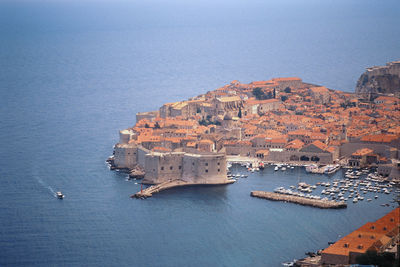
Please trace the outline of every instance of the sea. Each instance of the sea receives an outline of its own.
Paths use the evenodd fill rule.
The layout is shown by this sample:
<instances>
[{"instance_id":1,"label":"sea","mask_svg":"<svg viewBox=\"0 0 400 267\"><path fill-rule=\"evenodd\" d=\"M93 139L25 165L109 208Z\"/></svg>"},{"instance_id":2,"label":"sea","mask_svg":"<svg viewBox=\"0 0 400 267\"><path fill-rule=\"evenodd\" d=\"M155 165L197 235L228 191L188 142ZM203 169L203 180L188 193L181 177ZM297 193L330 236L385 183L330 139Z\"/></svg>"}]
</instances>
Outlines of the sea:
<instances>
[{"instance_id":1,"label":"sea","mask_svg":"<svg viewBox=\"0 0 400 267\"><path fill-rule=\"evenodd\" d=\"M178 188L165 191L145 200L131 199L130 195L140 190L140 181L128 180L125 173L110 171L105 161L118 141L118 131L133 126L136 112L156 110L164 103L183 100L220 87L234 80L244 83L278 77L301 77L304 81L343 91L353 92L358 78L367 66L380 65L400 58L400 1L358 0L246 0L185 1L181 0L116 1L98 0L2 0L0 7L0 266L281 266L282 262L304 257L306 252L321 249L369 221L375 221L394 207L381 207L394 196L381 194L370 202L349 203L348 209L325 210L249 197L252 190L272 190L279 186L295 185L299 180L310 183L341 179L342 171L332 176L307 174L303 168L275 172L271 166L227 186ZM243 167L234 164L232 172L247 173ZM54 197L56 190L65 193L63 201Z\"/></svg>"}]
</instances>

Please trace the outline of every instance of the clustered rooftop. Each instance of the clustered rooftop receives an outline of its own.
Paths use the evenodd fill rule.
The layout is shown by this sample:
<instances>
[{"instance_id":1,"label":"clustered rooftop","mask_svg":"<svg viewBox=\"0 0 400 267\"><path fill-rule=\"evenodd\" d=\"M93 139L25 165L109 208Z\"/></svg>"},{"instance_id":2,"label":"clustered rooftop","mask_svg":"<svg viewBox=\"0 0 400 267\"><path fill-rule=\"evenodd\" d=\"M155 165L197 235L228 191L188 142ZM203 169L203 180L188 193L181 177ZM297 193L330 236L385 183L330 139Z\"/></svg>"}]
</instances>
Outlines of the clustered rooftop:
<instances>
[{"instance_id":1,"label":"clustered rooftop","mask_svg":"<svg viewBox=\"0 0 400 267\"><path fill-rule=\"evenodd\" d=\"M322 252L321 264L327 265L332 264L347 264L356 263L356 258L368 251L382 252L389 251L396 251L396 244L400 237L399 233L400 227L400 208L396 208L383 217L374 222L369 222L350 234L342 238Z\"/></svg>"},{"instance_id":2,"label":"clustered rooftop","mask_svg":"<svg viewBox=\"0 0 400 267\"><path fill-rule=\"evenodd\" d=\"M362 101L354 94L330 89L302 82L301 78L277 78L266 81L259 81L246 84L234 81L227 85L185 101L164 104L158 111L138 113L136 126L124 131L129 137L129 143L140 145L152 151L165 152L177 151L200 152L223 152L227 154L258 157L264 160L279 161L320 161L325 164L340 158L339 147L349 142L380 143L393 143L400 138L400 122L399 98L388 96L381 96L371 101Z\"/></svg>"}]
</instances>

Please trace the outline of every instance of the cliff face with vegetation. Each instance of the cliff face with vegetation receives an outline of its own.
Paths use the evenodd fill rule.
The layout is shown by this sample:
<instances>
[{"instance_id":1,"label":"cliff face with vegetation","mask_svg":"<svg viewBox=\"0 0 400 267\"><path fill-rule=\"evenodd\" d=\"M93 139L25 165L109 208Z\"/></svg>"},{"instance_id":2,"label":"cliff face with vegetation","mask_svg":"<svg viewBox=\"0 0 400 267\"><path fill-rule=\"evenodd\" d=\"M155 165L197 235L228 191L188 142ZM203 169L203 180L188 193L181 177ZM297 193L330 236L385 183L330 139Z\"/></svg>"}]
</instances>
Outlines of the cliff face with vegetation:
<instances>
[{"instance_id":1,"label":"cliff face with vegetation","mask_svg":"<svg viewBox=\"0 0 400 267\"><path fill-rule=\"evenodd\" d=\"M396 61L387 63L386 66L379 66L368 68L360 77L357 83L356 88L356 94L364 97L384 94L384 95L393 94L396 96L400 96L400 61Z\"/></svg>"}]
</instances>

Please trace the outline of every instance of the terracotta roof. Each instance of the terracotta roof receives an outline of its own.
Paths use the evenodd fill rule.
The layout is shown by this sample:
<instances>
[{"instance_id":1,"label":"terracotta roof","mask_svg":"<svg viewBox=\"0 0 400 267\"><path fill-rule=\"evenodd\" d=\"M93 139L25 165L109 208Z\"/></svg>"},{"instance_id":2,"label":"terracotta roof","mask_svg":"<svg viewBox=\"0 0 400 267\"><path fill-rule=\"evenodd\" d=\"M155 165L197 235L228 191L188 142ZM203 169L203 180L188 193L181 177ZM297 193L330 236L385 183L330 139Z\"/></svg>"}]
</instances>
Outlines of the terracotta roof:
<instances>
[{"instance_id":1,"label":"terracotta roof","mask_svg":"<svg viewBox=\"0 0 400 267\"><path fill-rule=\"evenodd\" d=\"M272 81L280 82L283 81L301 81L301 79L297 77L288 77L284 78L273 78Z\"/></svg>"},{"instance_id":2,"label":"terracotta roof","mask_svg":"<svg viewBox=\"0 0 400 267\"><path fill-rule=\"evenodd\" d=\"M368 148L364 148L360 149L356 151L353 153L352 154L352 155L357 156L363 156L373 153L373 150L372 150Z\"/></svg>"},{"instance_id":3,"label":"terracotta roof","mask_svg":"<svg viewBox=\"0 0 400 267\"><path fill-rule=\"evenodd\" d=\"M321 150L325 150L327 149L327 145L318 140L315 141L310 144L312 144L321 149Z\"/></svg>"},{"instance_id":4,"label":"terracotta roof","mask_svg":"<svg viewBox=\"0 0 400 267\"><path fill-rule=\"evenodd\" d=\"M163 147L155 147L151 150L154 151L159 151L170 152L171 150L167 148Z\"/></svg>"},{"instance_id":5,"label":"terracotta roof","mask_svg":"<svg viewBox=\"0 0 400 267\"><path fill-rule=\"evenodd\" d=\"M204 139L198 142L201 144L214 144L214 142L208 139Z\"/></svg>"},{"instance_id":6,"label":"terracotta roof","mask_svg":"<svg viewBox=\"0 0 400 267\"><path fill-rule=\"evenodd\" d=\"M369 222L364 225L355 231L344 237L338 241L334 244L325 249L322 253L326 254L343 255L348 256L350 252L365 253L368 249L375 250L380 249L384 245L385 245L392 240L388 237L392 235L393 229L400 227L400 206L390 212L386 215L379 219L375 222Z\"/></svg>"},{"instance_id":7,"label":"terracotta roof","mask_svg":"<svg viewBox=\"0 0 400 267\"><path fill-rule=\"evenodd\" d=\"M323 86L319 86L321 87L313 87L309 88L312 92L317 93L327 93L329 92L327 88Z\"/></svg>"},{"instance_id":8,"label":"terracotta roof","mask_svg":"<svg viewBox=\"0 0 400 267\"><path fill-rule=\"evenodd\" d=\"M370 142L381 142L388 143L392 141L397 139L399 137L395 135L381 134L377 134L379 135L371 135L363 136L361 139L361 141Z\"/></svg>"},{"instance_id":9,"label":"terracotta roof","mask_svg":"<svg viewBox=\"0 0 400 267\"><path fill-rule=\"evenodd\" d=\"M290 142L286 145L286 148L299 149L303 147L304 145L304 144L301 140L297 139L294 140Z\"/></svg>"}]
</instances>

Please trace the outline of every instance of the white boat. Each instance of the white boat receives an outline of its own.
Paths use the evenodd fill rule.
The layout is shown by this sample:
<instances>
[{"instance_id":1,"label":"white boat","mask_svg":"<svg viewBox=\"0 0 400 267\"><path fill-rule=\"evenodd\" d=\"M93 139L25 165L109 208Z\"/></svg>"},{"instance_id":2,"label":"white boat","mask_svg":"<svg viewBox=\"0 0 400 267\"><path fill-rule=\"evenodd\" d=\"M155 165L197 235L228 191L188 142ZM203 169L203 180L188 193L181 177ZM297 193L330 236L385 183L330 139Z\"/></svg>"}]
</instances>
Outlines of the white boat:
<instances>
[{"instance_id":1,"label":"white boat","mask_svg":"<svg viewBox=\"0 0 400 267\"><path fill-rule=\"evenodd\" d=\"M284 171L286 170L286 167L282 167L281 170Z\"/></svg>"},{"instance_id":2,"label":"white boat","mask_svg":"<svg viewBox=\"0 0 400 267\"><path fill-rule=\"evenodd\" d=\"M56 193L56 197L59 199L63 199L64 197L64 195L59 191L57 192Z\"/></svg>"},{"instance_id":3,"label":"white boat","mask_svg":"<svg viewBox=\"0 0 400 267\"><path fill-rule=\"evenodd\" d=\"M274 169L274 171L278 171L279 169L279 167L277 165Z\"/></svg>"}]
</instances>

